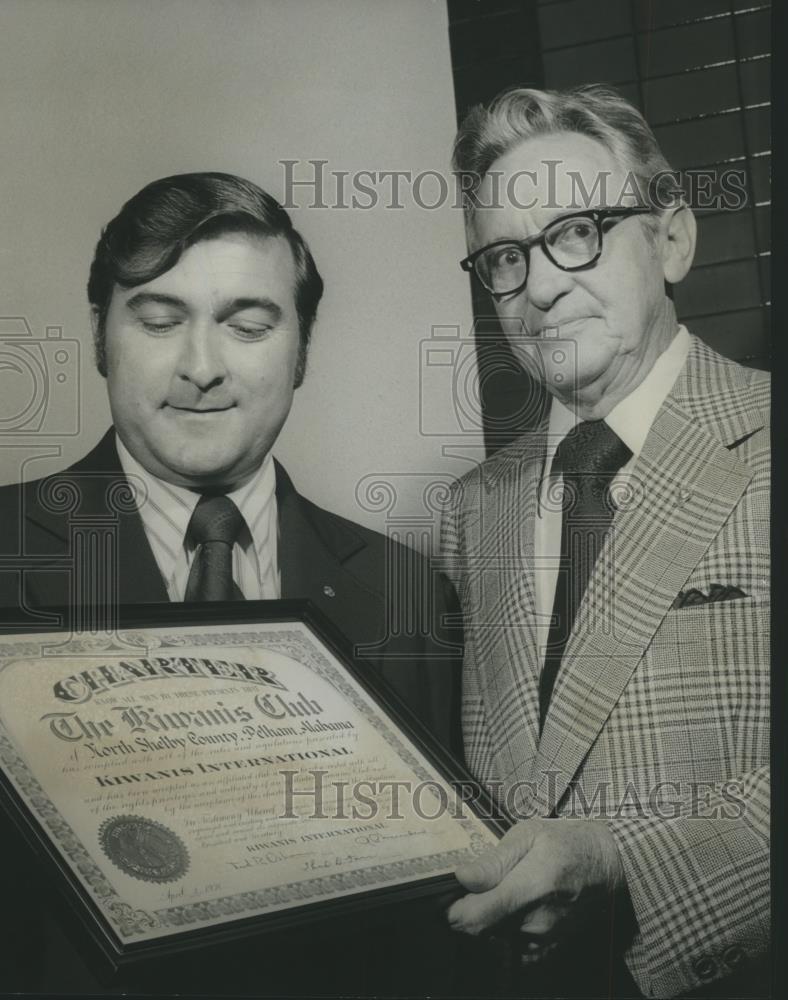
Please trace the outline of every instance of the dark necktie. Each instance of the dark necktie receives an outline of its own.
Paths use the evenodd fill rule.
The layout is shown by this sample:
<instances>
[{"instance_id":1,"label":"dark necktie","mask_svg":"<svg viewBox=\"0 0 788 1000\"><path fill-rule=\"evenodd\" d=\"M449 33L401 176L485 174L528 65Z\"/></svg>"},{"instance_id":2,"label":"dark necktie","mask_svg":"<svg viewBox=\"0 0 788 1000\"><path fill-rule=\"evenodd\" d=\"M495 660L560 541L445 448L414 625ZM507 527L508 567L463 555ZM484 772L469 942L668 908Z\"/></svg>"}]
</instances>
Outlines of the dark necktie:
<instances>
[{"instance_id":1,"label":"dark necktie","mask_svg":"<svg viewBox=\"0 0 788 1000\"><path fill-rule=\"evenodd\" d=\"M581 422L566 436L557 449L552 469L563 474L564 492L560 560L551 623L543 669L540 678L540 729L543 725L565 647L592 571L614 514L614 507L609 494L609 486L616 473L631 457L632 453L603 420Z\"/></svg>"},{"instance_id":2,"label":"dark necktie","mask_svg":"<svg viewBox=\"0 0 788 1000\"><path fill-rule=\"evenodd\" d=\"M202 497L195 508L188 526L187 535L198 548L189 575L185 597L185 601L217 601L237 599L242 601L243 595L232 577L232 550L244 522L243 516L231 499L223 495Z\"/></svg>"}]
</instances>

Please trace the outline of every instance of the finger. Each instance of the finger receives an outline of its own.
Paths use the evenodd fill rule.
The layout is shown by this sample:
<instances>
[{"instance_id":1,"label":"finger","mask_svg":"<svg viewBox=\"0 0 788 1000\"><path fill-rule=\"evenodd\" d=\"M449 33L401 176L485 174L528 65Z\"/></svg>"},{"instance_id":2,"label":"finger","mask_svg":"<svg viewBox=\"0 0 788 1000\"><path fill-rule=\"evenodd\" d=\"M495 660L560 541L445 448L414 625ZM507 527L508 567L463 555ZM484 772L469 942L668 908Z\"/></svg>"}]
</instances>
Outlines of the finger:
<instances>
[{"instance_id":1,"label":"finger","mask_svg":"<svg viewBox=\"0 0 788 1000\"><path fill-rule=\"evenodd\" d=\"M503 895L497 887L484 893L469 894L452 904L447 913L448 920L452 930L476 936L489 930L510 915Z\"/></svg>"},{"instance_id":2,"label":"finger","mask_svg":"<svg viewBox=\"0 0 788 1000\"><path fill-rule=\"evenodd\" d=\"M538 938L553 935L567 914L567 908L559 905L552 904L537 906L526 914L520 925L520 931L525 935Z\"/></svg>"},{"instance_id":3,"label":"finger","mask_svg":"<svg viewBox=\"0 0 788 1000\"><path fill-rule=\"evenodd\" d=\"M533 842L534 832L526 821L512 827L495 846L459 866L455 874L459 882L471 892L478 893L491 889L498 885L507 873L512 870L527 853Z\"/></svg>"},{"instance_id":4,"label":"finger","mask_svg":"<svg viewBox=\"0 0 788 1000\"><path fill-rule=\"evenodd\" d=\"M521 861L512 871L508 872L494 888L484 892L470 893L454 903L449 909L448 916L449 922L453 929L466 933L477 935L486 931L519 913L523 909L534 903L538 894L526 863Z\"/></svg>"}]
</instances>

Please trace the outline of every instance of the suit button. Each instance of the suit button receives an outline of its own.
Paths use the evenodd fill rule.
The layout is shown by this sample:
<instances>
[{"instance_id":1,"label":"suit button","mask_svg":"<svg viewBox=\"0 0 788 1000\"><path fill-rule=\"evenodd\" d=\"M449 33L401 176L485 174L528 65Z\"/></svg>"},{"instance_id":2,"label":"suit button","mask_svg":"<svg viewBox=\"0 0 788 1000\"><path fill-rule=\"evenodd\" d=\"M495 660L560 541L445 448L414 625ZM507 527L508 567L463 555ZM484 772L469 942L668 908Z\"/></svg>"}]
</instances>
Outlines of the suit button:
<instances>
[{"instance_id":1,"label":"suit button","mask_svg":"<svg viewBox=\"0 0 788 1000\"><path fill-rule=\"evenodd\" d=\"M735 967L741 963L745 957L743 949L736 945L732 945L723 951L721 957L724 962L730 967Z\"/></svg>"},{"instance_id":2,"label":"suit button","mask_svg":"<svg viewBox=\"0 0 788 1000\"><path fill-rule=\"evenodd\" d=\"M696 974L702 981L708 981L714 978L717 971L717 964L711 957L703 957L694 962L693 967Z\"/></svg>"}]
</instances>

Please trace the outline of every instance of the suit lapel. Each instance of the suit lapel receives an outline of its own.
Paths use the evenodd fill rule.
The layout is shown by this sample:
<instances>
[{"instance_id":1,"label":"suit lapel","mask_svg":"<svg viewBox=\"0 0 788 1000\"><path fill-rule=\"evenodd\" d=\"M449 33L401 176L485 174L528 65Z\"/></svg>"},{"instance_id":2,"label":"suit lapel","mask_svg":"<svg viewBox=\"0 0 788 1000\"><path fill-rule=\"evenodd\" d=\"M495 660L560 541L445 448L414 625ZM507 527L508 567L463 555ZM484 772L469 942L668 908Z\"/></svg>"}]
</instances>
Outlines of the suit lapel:
<instances>
[{"instance_id":1,"label":"suit lapel","mask_svg":"<svg viewBox=\"0 0 788 1000\"><path fill-rule=\"evenodd\" d=\"M535 625L534 552L534 524L537 512L546 430L541 431L524 437L485 474L480 519L473 531L478 541L472 548L477 554L478 590L481 602L481 628L474 631L475 659L499 775L507 782L531 773L536 755L538 732L538 682L539 674L538 637Z\"/></svg>"},{"instance_id":2,"label":"suit lapel","mask_svg":"<svg viewBox=\"0 0 788 1000\"><path fill-rule=\"evenodd\" d=\"M44 481L41 489L26 494L25 522L26 542L54 557L60 571L29 574L29 589L37 604L62 605L73 603L95 604L97 595L121 604L169 601L168 595L120 463L114 441L114 431L110 430L91 453L73 467Z\"/></svg>"},{"instance_id":3,"label":"suit lapel","mask_svg":"<svg viewBox=\"0 0 788 1000\"><path fill-rule=\"evenodd\" d=\"M618 498L620 506L589 584L568 643L542 735L534 773L540 779L534 795L536 808L545 815L553 811L595 740L672 603L743 494L754 473L720 439L715 414L707 414L713 433L678 401L686 384L686 374L658 413L632 475L627 496ZM739 418L727 429L730 440L755 429L739 411ZM687 368L696 377L709 349L695 347Z\"/></svg>"},{"instance_id":4,"label":"suit lapel","mask_svg":"<svg viewBox=\"0 0 788 1000\"><path fill-rule=\"evenodd\" d=\"M279 534L278 559L281 578L282 598L307 598L332 620L340 624L363 616L358 606L359 586L341 565L345 560L366 546L364 540L348 526L337 519L323 520L317 525L306 502L297 492L283 467L276 463Z\"/></svg>"}]
</instances>

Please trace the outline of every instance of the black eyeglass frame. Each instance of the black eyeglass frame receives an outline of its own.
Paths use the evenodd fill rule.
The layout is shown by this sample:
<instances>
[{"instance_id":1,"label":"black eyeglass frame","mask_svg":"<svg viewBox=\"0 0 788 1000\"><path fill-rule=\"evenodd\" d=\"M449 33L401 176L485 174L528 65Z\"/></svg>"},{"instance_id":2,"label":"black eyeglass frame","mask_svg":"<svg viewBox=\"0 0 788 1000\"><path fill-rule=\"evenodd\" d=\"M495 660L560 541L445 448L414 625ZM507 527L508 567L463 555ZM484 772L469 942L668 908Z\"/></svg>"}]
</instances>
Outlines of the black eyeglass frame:
<instances>
[{"instance_id":1,"label":"black eyeglass frame","mask_svg":"<svg viewBox=\"0 0 788 1000\"><path fill-rule=\"evenodd\" d=\"M649 214L654 210L649 206L631 206L588 210L559 217L534 236L523 240L509 238L497 240L475 251L459 262L462 270L472 273L492 297L497 300L520 293L526 286L530 270L530 249L539 245L550 262L563 271L574 272L593 268L600 258L603 248L603 223L610 218L622 219L636 215ZM555 260L546 242L546 234L558 224L573 219L591 219L596 225L598 240L598 249L592 259L585 263L574 266L566 266ZM508 292L496 292L489 288L475 267L476 261L490 249L506 245L518 247L525 255L526 274L523 283Z\"/></svg>"}]
</instances>

